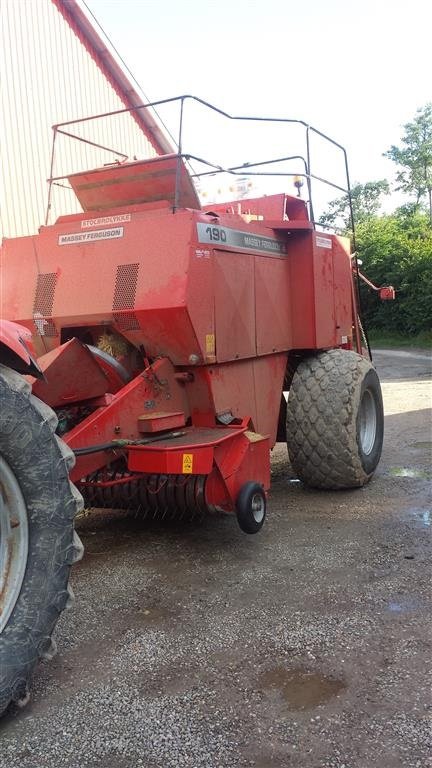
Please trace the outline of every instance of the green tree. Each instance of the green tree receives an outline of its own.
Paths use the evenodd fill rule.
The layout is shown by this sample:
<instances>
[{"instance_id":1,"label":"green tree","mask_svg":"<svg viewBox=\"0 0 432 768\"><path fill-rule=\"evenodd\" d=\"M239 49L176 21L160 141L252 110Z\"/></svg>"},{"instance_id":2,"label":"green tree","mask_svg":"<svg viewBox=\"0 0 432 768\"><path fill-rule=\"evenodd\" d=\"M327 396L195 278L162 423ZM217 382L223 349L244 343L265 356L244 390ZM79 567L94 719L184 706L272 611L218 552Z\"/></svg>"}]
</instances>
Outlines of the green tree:
<instances>
[{"instance_id":1,"label":"green tree","mask_svg":"<svg viewBox=\"0 0 432 768\"><path fill-rule=\"evenodd\" d=\"M360 223L356 231L358 253L363 263L362 271L377 285L392 284L396 290L396 301L381 302L374 292L362 286L363 303L365 311L366 322L369 327L398 331L409 334L414 334L432 329L432 231L426 214L418 211L414 213L408 207L404 206L390 215L372 217Z\"/></svg>"},{"instance_id":2,"label":"green tree","mask_svg":"<svg viewBox=\"0 0 432 768\"><path fill-rule=\"evenodd\" d=\"M428 103L425 107L418 110L413 121L404 125L405 133L401 140L402 145L400 147L393 145L384 155L396 163L400 168L396 176L397 189L415 195L417 204L426 196L428 201L430 227L432 224L432 103Z\"/></svg>"},{"instance_id":3,"label":"green tree","mask_svg":"<svg viewBox=\"0 0 432 768\"><path fill-rule=\"evenodd\" d=\"M356 226L360 223L375 215L379 212L381 205L383 196L389 194L390 189L387 180L383 180L371 181L364 184L355 183L351 190L351 196L354 218L354 222ZM351 224L349 200L348 195L344 195L330 202L327 210L321 217L319 222L320 224L339 229L346 233L350 233L352 228Z\"/></svg>"}]
</instances>

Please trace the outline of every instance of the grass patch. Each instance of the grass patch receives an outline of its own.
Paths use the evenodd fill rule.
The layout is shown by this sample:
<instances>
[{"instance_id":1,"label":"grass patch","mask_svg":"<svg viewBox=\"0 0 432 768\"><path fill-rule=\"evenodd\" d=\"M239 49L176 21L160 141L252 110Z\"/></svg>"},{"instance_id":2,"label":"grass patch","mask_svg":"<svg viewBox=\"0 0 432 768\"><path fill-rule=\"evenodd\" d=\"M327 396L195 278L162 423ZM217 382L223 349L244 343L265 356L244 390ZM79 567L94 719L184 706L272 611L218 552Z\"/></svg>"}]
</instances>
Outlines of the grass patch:
<instances>
[{"instance_id":1,"label":"grass patch","mask_svg":"<svg viewBox=\"0 0 432 768\"><path fill-rule=\"evenodd\" d=\"M410 348L432 349L432 331L423 331L414 335L405 334L381 329L369 329L368 334L371 346L377 348Z\"/></svg>"}]
</instances>

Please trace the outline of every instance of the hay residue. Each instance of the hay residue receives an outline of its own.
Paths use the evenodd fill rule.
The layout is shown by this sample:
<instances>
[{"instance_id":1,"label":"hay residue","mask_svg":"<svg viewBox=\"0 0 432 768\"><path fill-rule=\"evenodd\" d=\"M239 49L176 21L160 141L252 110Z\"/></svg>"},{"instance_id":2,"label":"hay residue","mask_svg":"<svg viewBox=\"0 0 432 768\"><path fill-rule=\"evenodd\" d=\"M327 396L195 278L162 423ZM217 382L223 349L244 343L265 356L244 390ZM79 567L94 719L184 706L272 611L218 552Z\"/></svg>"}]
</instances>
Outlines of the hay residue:
<instances>
[{"instance_id":1,"label":"hay residue","mask_svg":"<svg viewBox=\"0 0 432 768\"><path fill-rule=\"evenodd\" d=\"M99 337L97 345L99 349L117 359L124 357L128 351L128 345L126 341L118 335L110 333L104 333Z\"/></svg>"}]
</instances>

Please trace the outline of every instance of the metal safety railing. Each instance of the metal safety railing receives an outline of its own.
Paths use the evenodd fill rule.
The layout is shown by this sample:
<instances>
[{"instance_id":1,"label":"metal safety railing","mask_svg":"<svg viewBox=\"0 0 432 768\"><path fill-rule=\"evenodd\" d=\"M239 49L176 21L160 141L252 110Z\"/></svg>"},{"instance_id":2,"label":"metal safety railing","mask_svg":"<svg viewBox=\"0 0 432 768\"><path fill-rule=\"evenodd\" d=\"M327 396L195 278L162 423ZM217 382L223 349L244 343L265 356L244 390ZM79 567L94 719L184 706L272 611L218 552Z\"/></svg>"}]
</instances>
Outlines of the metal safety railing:
<instances>
[{"instance_id":1,"label":"metal safety railing","mask_svg":"<svg viewBox=\"0 0 432 768\"><path fill-rule=\"evenodd\" d=\"M347 153L343 146L330 137L306 122L298 119L232 115L202 99L191 95L182 95L175 97L161 100L135 107L122 109L59 123L53 126L53 136L47 205L45 224L49 222L53 185L65 186L63 183L70 174L55 175L57 138L61 135L111 154L123 161L128 159L128 153L79 135L71 130L71 126L80 126L99 120L144 110L152 110L157 113L157 109L167 105L178 105L178 123L176 137L170 136L173 143L173 153L178 156L173 210L177 209L179 200L181 164L183 160L189 165L191 178L198 179L220 173L226 173L232 176L260 176L302 178L306 182L308 194L307 204L309 209L309 217L314 226L327 226L314 220L313 182L319 182L347 196L353 240L353 250L355 251L354 221ZM183 138L186 112L188 105L193 102L230 121L260 124L298 125L304 129L304 154L290 155L258 162L224 167L208 160L183 151ZM313 173L311 167L312 151L311 136L317 136L337 149L342 155L345 178L345 186ZM270 166L298 160L302 168L295 172L269 170ZM200 172L195 172L190 164L195 161L207 169Z\"/></svg>"}]
</instances>

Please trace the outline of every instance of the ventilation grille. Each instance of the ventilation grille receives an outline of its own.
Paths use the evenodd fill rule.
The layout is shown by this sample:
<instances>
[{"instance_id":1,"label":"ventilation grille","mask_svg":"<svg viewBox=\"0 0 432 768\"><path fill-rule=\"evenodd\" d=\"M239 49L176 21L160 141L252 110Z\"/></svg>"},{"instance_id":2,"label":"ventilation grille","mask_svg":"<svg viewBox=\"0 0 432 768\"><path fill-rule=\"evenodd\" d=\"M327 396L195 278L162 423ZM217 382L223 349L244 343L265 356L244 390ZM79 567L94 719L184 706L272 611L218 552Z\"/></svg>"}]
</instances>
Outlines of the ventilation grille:
<instances>
[{"instance_id":1,"label":"ventilation grille","mask_svg":"<svg viewBox=\"0 0 432 768\"><path fill-rule=\"evenodd\" d=\"M130 264L123 264L118 266L117 270L113 303L113 310L129 309L133 309L135 305L135 300L138 278L139 264L134 263Z\"/></svg>"},{"instance_id":2,"label":"ventilation grille","mask_svg":"<svg viewBox=\"0 0 432 768\"><path fill-rule=\"evenodd\" d=\"M35 297L33 308L33 316L35 323L36 332L42 336L57 336L57 330L52 320L47 318L51 318L53 307L57 276L56 273L38 273Z\"/></svg>"},{"instance_id":3,"label":"ventilation grille","mask_svg":"<svg viewBox=\"0 0 432 768\"><path fill-rule=\"evenodd\" d=\"M126 312L120 310L130 310L134 308L138 278L139 264L135 263L118 265L117 270L113 303L113 307L114 319L120 331L140 330L140 326L136 315L132 312Z\"/></svg>"},{"instance_id":4,"label":"ventilation grille","mask_svg":"<svg viewBox=\"0 0 432 768\"><path fill-rule=\"evenodd\" d=\"M46 273L42 274L39 274L37 280L36 292L33 310L33 315L41 315L44 317L50 317L52 313L56 283L56 273Z\"/></svg>"},{"instance_id":5,"label":"ventilation grille","mask_svg":"<svg viewBox=\"0 0 432 768\"><path fill-rule=\"evenodd\" d=\"M117 326L120 331L140 330L140 325L137 318L135 314L131 312L119 312L114 314L114 319Z\"/></svg>"}]
</instances>

